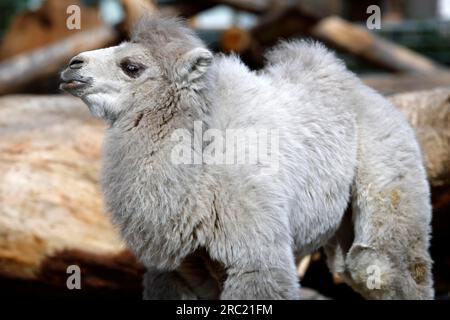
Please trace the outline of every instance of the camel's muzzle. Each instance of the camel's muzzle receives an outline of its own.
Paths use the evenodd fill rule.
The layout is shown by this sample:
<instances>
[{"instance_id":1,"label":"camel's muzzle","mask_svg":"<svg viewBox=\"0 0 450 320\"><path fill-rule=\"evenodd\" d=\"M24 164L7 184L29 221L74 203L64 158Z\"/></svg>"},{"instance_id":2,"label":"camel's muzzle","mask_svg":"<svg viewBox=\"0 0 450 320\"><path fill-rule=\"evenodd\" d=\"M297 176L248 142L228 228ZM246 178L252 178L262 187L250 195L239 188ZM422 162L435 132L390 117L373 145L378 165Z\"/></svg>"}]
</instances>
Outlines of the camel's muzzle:
<instances>
[{"instance_id":1,"label":"camel's muzzle","mask_svg":"<svg viewBox=\"0 0 450 320\"><path fill-rule=\"evenodd\" d=\"M87 78L80 76L78 72L71 68L66 68L61 74L61 79L64 81L60 85L60 89L61 89L71 94L76 96L80 96L87 87L91 86L92 82L92 78Z\"/></svg>"}]
</instances>

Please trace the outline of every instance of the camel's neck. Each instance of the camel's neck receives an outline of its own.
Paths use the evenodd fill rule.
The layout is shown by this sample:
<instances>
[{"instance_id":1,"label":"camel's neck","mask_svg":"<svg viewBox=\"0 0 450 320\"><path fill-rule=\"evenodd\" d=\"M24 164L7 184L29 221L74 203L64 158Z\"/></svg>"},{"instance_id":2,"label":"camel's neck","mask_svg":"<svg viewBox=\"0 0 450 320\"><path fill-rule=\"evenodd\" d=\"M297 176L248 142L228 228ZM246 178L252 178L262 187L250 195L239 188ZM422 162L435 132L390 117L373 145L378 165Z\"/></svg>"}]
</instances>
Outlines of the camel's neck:
<instances>
[{"instance_id":1,"label":"camel's neck","mask_svg":"<svg viewBox=\"0 0 450 320\"><path fill-rule=\"evenodd\" d=\"M118 119L111 125L123 133L140 131L140 136L148 135L152 142L157 142L166 139L168 134L177 129L185 129L193 133L195 122L202 121L204 126L209 115L210 102L208 89L198 90L187 88L176 88L175 86L167 89L158 103L153 108L147 108L144 101L142 107L138 108L133 112Z\"/></svg>"},{"instance_id":2,"label":"camel's neck","mask_svg":"<svg viewBox=\"0 0 450 320\"><path fill-rule=\"evenodd\" d=\"M136 240L135 226L145 226L145 233L149 240L144 250L134 247L134 253L146 264L165 268L179 265L186 253L204 244L196 240L182 245L173 243L179 239L179 229L173 226L186 225L187 221L194 226L198 225L210 215L210 204L213 198L210 179L203 178L208 174L202 166L188 161L196 159L194 135L195 121L207 116L207 103L194 92L177 91L167 99L167 103L156 109L138 111L126 118L118 120L109 130L105 138L103 161L102 187L105 192L106 205L112 213L114 223L120 227L125 239L133 244ZM183 142L185 154L189 157L178 157L177 148L180 142L176 140L177 128L189 138ZM191 201L200 190L204 190L202 199ZM198 239L205 239L203 235Z\"/></svg>"},{"instance_id":3,"label":"camel's neck","mask_svg":"<svg viewBox=\"0 0 450 320\"><path fill-rule=\"evenodd\" d=\"M210 104L207 90L199 91L189 89L167 90L165 97L157 107L149 109L143 108L136 108L134 112L117 120L108 131L108 143L112 148L107 148L111 153L111 157L115 159L125 159L130 154L134 154L134 158L150 157L155 169L170 166L172 162L186 164L192 159L192 164L197 164L198 160L203 148L202 136L201 132L208 129ZM176 159L172 159L175 151L183 149L184 155Z\"/></svg>"}]
</instances>

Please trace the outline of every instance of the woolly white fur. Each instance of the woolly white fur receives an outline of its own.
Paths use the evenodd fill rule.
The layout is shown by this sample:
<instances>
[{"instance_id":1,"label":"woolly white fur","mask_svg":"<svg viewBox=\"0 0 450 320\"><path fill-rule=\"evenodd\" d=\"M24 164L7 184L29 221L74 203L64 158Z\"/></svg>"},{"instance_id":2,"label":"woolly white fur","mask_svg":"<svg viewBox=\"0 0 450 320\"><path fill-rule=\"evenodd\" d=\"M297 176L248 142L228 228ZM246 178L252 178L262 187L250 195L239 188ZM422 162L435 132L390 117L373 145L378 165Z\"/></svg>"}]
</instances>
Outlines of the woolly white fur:
<instances>
[{"instance_id":1,"label":"woolly white fur","mask_svg":"<svg viewBox=\"0 0 450 320\"><path fill-rule=\"evenodd\" d=\"M260 72L250 71L236 56L212 55L192 32L175 19L150 17L140 23L131 42L115 47L79 54L86 65L75 71L67 69L62 78L78 77L91 80L89 87L75 94L81 97L94 113L110 123L104 143L102 182L107 207L130 249L148 269L145 279L144 298L299 299L299 283L296 273L295 259L324 246L330 269L340 273L351 286L367 298L394 298L431 299L433 295L428 249L431 211L428 186L421 153L413 131L401 114L381 95L367 87L321 44L303 41L283 42L267 54L267 66ZM201 120L204 127L222 130L258 127L279 130L279 170L271 174L263 174L259 165L233 165L215 166L172 163L170 156L175 143L169 138L175 129L183 128L192 132L194 120ZM129 78L119 67L123 57L136 59L147 67L138 78ZM225 276L216 282L212 272L186 267L186 261L208 261L207 265L220 265ZM369 289L370 265L380 270L380 281L376 289ZM201 260L195 260L197 252L203 252Z\"/></svg>"}]
</instances>

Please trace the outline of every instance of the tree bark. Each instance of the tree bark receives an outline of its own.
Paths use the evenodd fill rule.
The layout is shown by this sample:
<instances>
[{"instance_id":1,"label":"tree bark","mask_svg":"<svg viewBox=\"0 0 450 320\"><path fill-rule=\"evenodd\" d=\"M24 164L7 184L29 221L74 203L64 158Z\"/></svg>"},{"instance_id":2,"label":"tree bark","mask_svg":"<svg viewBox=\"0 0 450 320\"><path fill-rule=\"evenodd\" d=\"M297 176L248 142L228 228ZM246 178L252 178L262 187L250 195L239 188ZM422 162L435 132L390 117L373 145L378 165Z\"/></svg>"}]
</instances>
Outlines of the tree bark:
<instances>
[{"instance_id":1,"label":"tree bark","mask_svg":"<svg viewBox=\"0 0 450 320\"><path fill-rule=\"evenodd\" d=\"M406 93L400 94L390 97L391 102L404 113L411 124L415 129L424 154L429 179L432 185L436 187L450 184L450 88L439 88L434 90Z\"/></svg>"}]
</instances>

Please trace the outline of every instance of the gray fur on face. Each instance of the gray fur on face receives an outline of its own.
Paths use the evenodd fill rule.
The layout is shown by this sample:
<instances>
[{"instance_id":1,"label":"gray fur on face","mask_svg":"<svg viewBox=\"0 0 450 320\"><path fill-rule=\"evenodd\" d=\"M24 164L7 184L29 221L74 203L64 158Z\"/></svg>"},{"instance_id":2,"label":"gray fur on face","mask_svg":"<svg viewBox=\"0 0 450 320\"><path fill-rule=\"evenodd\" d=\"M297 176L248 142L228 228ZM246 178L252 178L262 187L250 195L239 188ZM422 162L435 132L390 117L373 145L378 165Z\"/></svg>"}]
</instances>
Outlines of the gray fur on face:
<instances>
[{"instance_id":1,"label":"gray fur on face","mask_svg":"<svg viewBox=\"0 0 450 320\"><path fill-rule=\"evenodd\" d=\"M168 74L167 75L171 80L175 80L173 73L177 71L172 68L181 57L192 49L201 48L205 48L204 44L195 34L192 30L186 27L181 19L173 17L169 18L150 16L144 16L137 24L132 32L131 43L138 43L144 45L158 61Z\"/></svg>"},{"instance_id":2,"label":"gray fur on face","mask_svg":"<svg viewBox=\"0 0 450 320\"><path fill-rule=\"evenodd\" d=\"M85 63L81 69L64 71L63 78L91 78L91 82L73 93L84 99L95 114L111 122L104 141L102 183L107 208L129 247L148 269L145 279L145 298L153 298L296 299L300 296L294 256L307 254L325 245L330 270L340 273L353 288L368 298L392 298L431 299L433 293L428 250L431 212L428 185L419 147L413 131L401 114L383 97L367 87L321 44L298 41L282 43L268 54L266 68L257 74L251 71L236 57L213 56L192 32L175 19L149 17L140 22L130 42L116 47L84 53L78 56ZM264 175L260 165L238 165L218 166L173 164L171 154L176 143L170 139L175 129L183 128L192 133L194 120L201 120L205 128L223 130L254 126L279 130L279 171ZM125 58L145 67L131 77L124 73L121 63ZM353 209L352 218L344 217L348 205Z\"/></svg>"}]
</instances>

